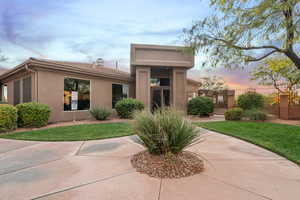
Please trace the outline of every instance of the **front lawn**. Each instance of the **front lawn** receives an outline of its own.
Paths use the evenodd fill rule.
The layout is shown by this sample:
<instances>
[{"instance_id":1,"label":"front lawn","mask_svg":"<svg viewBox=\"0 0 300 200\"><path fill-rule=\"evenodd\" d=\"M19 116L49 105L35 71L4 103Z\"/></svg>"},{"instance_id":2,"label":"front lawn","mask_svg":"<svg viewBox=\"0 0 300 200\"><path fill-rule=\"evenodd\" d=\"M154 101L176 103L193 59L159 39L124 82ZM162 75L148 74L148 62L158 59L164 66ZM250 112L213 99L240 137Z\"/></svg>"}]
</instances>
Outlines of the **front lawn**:
<instances>
[{"instance_id":1,"label":"front lawn","mask_svg":"<svg viewBox=\"0 0 300 200\"><path fill-rule=\"evenodd\" d=\"M201 127L228 135L236 137L250 142L258 145L265 148L277 153L299 164L300 164L300 126L296 126L272 123L254 122L230 121L223 121L221 122L210 122L196 123Z\"/></svg>"},{"instance_id":2,"label":"front lawn","mask_svg":"<svg viewBox=\"0 0 300 200\"><path fill-rule=\"evenodd\" d=\"M77 141L90 140L110 138L131 135L132 131L128 123L108 123L106 124L93 124L79 125L60 127L38 130L22 132L18 132L9 134L0 135L0 138L13 139L23 140L42 141Z\"/></svg>"}]
</instances>

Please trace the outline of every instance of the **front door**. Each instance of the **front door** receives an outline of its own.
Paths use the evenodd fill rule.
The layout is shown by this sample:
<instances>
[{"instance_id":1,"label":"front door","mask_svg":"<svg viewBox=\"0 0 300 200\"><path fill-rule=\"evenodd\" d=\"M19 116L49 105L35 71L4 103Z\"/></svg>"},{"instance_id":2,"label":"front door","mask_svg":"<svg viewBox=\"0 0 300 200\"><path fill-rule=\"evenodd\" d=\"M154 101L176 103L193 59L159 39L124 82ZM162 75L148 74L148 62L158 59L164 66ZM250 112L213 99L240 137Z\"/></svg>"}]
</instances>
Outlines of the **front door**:
<instances>
[{"instance_id":1,"label":"front door","mask_svg":"<svg viewBox=\"0 0 300 200\"><path fill-rule=\"evenodd\" d=\"M170 88L168 87L152 87L151 90L151 105L152 110L156 110L155 109L167 106L170 106Z\"/></svg>"}]
</instances>

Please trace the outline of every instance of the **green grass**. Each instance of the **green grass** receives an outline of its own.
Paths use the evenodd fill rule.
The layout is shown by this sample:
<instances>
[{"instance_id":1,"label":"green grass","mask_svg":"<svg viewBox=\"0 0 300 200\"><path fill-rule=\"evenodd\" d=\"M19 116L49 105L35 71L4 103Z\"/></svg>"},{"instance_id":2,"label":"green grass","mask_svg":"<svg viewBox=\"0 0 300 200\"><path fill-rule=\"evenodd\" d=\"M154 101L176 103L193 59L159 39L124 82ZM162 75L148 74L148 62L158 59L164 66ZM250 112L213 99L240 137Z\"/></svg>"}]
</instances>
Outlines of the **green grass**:
<instances>
[{"instance_id":1,"label":"green grass","mask_svg":"<svg viewBox=\"0 0 300 200\"><path fill-rule=\"evenodd\" d=\"M253 122L229 121L224 121L220 122L216 122L196 123L201 127L221 133L242 139L267 149L283 156L290 160L300 164L300 126L296 126L280 124L271 123Z\"/></svg>"},{"instance_id":2,"label":"green grass","mask_svg":"<svg viewBox=\"0 0 300 200\"><path fill-rule=\"evenodd\" d=\"M90 140L110 138L124 136L131 135L133 131L128 123L107 123L105 124L93 124L79 125L60 127L51 128L47 129L30 131L13 133L9 134L0 135L0 138L13 139L21 140L44 141L77 141Z\"/></svg>"}]
</instances>

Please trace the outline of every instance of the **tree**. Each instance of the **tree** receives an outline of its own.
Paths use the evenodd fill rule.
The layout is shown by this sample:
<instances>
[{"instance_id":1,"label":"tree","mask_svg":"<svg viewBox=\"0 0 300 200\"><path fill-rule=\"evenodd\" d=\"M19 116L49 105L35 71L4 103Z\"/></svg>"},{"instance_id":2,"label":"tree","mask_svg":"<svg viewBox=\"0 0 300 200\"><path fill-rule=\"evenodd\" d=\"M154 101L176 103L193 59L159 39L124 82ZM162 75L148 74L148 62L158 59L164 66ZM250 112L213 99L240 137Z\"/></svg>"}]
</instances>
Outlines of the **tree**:
<instances>
[{"instance_id":1,"label":"tree","mask_svg":"<svg viewBox=\"0 0 300 200\"><path fill-rule=\"evenodd\" d=\"M253 70L251 73L251 79L253 80L257 80L259 85L272 86L277 90L279 94L283 94L287 93L289 96L291 102L296 90L300 87L300 70L297 69L294 64L290 59L286 58L274 58L272 59L268 59L263 63L259 65L255 68Z\"/></svg>"},{"instance_id":2,"label":"tree","mask_svg":"<svg viewBox=\"0 0 300 200\"><path fill-rule=\"evenodd\" d=\"M188 50L197 51L203 51L210 59L210 64L214 66L223 65L230 67L262 60L274 54L280 54L284 55L290 59L299 70L300 68L300 58L295 51L295 46L299 43L300 33L300 0L211 0L211 5L215 10L220 11L215 14L202 20L198 21L190 28L184 30L185 42L189 46Z\"/></svg>"},{"instance_id":3,"label":"tree","mask_svg":"<svg viewBox=\"0 0 300 200\"><path fill-rule=\"evenodd\" d=\"M223 90L227 89L227 85L226 87L224 80L220 77L214 76L210 77L206 77L200 78L200 89L203 89L216 91Z\"/></svg>"}]
</instances>

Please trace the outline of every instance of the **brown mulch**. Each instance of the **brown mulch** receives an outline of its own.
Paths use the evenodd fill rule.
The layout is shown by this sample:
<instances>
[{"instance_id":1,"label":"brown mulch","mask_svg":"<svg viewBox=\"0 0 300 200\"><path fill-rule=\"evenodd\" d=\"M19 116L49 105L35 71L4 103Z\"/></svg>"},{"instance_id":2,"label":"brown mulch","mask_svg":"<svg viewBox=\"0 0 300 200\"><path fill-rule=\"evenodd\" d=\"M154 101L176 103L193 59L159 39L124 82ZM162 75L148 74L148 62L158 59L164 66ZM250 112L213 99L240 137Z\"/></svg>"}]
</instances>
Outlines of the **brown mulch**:
<instances>
[{"instance_id":1,"label":"brown mulch","mask_svg":"<svg viewBox=\"0 0 300 200\"><path fill-rule=\"evenodd\" d=\"M136 154L132 157L131 162L133 166L138 172L147 174L152 177L161 178L178 178L190 176L197 174L203 171L204 167L203 161L195 154L191 152L184 151L176 155L173 154L169 155L151 155L148 151L144 151Z\"/></svg>"}]
</instances>

